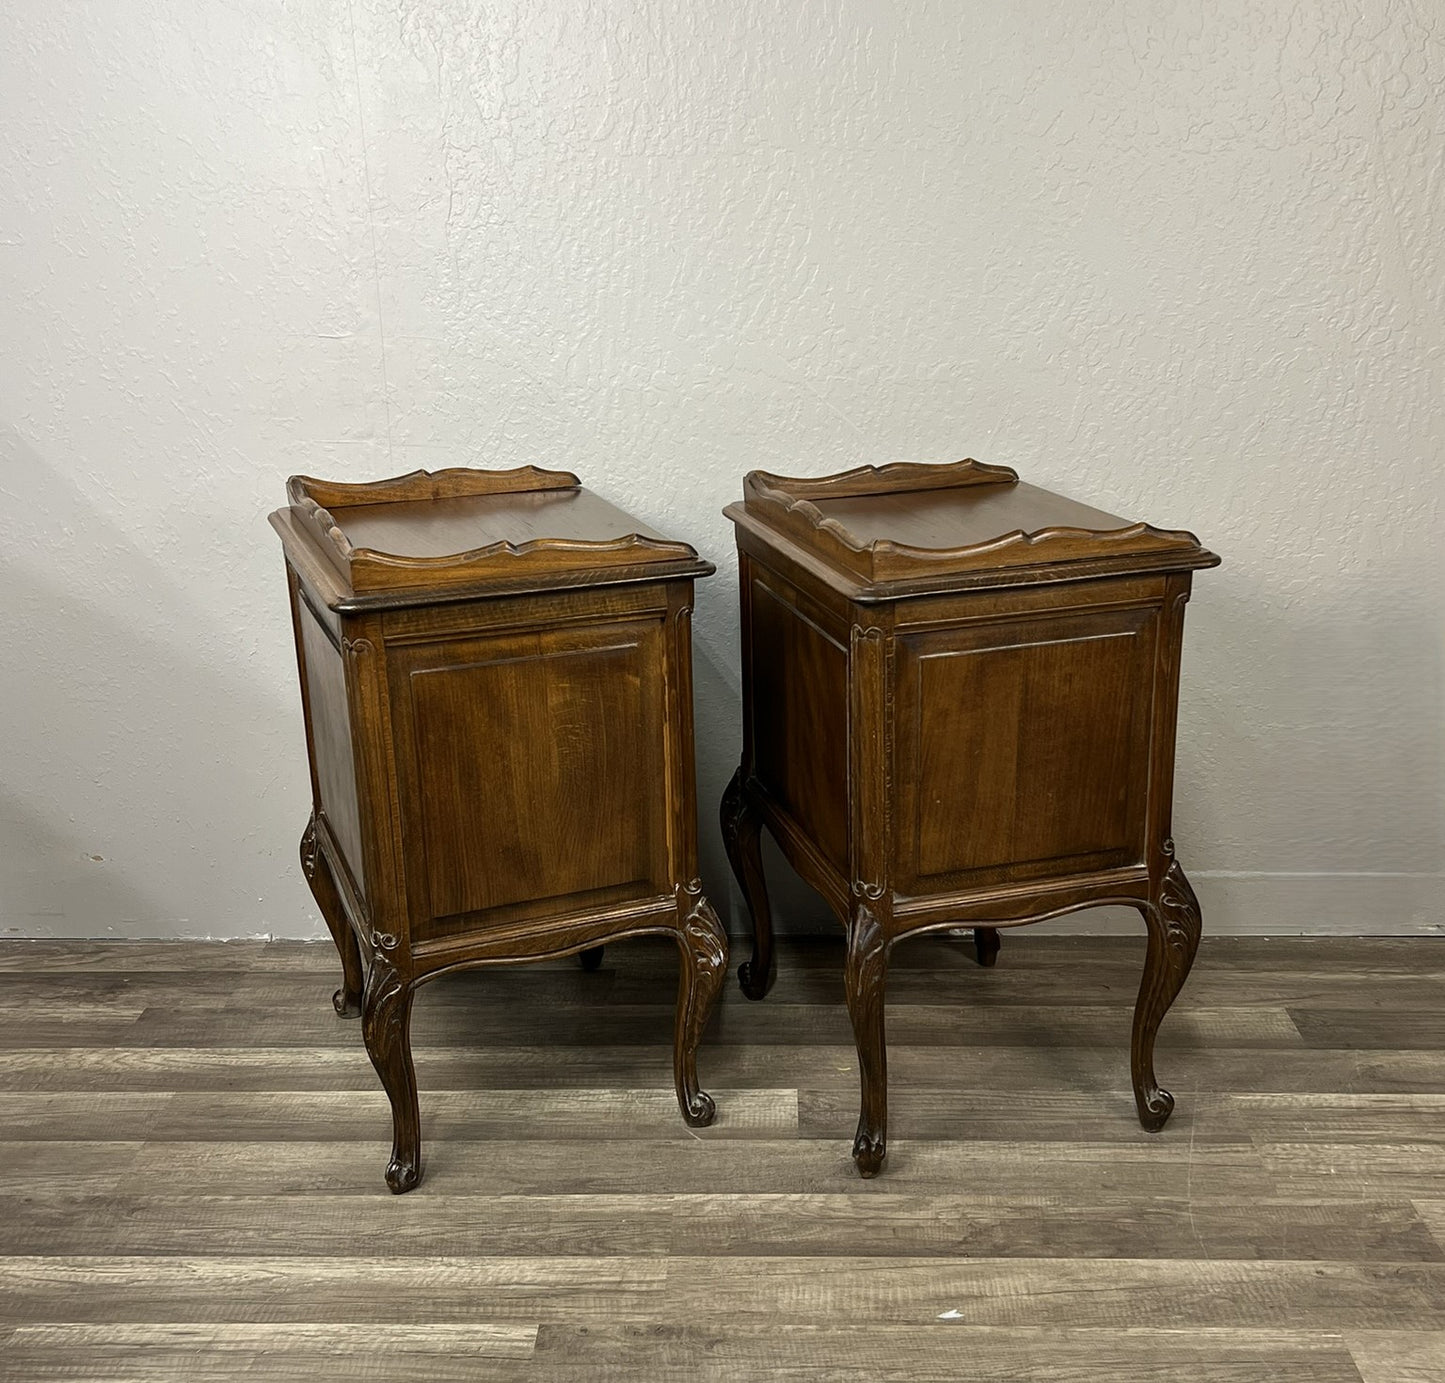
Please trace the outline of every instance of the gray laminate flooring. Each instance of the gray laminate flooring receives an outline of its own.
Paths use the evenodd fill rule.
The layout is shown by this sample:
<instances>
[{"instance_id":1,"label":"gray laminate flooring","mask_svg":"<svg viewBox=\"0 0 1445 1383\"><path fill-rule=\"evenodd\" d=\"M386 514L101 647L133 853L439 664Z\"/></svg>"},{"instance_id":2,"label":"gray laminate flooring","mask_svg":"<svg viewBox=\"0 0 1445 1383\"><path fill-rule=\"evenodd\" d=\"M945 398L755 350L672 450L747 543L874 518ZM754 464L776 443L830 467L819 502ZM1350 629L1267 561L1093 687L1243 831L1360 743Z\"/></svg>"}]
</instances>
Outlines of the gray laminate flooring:
<instances>
[{"instance_id":1,"label":"gray laminate flooring","mask_svg":"<svg viewBox=\"0 0 1445 1383\"><path fill-rule=\"evenodd\" d=\"M1445 940L1209 940L1159 1042L1158 1071L1179 1105L1162 1135L1138 1129L1128 1085L1128 1036L1143 940L1043 938L1013 931L994 970L977 969L968 942L935 937L899 947L889 975L890 1160L882 1178L860 1182L849 1159L858 1077L842 995L840 943L786 943L770 999L751 1005L730 981L699 1060L720 1112L714 1128L694 1133L679 1120L671 1089L673 955L665 942L615 946L592 976L571 961L454 976L422 989L412 1025L424 1132L425 1181L403 1199L384 1190L389 1113L353 1023L330 1010L339 970L329 944L3 943L0 958L0 1379L269 1379L969 1380L1404 1383L1445 1379Z\"/></svg>"}]
</instances>

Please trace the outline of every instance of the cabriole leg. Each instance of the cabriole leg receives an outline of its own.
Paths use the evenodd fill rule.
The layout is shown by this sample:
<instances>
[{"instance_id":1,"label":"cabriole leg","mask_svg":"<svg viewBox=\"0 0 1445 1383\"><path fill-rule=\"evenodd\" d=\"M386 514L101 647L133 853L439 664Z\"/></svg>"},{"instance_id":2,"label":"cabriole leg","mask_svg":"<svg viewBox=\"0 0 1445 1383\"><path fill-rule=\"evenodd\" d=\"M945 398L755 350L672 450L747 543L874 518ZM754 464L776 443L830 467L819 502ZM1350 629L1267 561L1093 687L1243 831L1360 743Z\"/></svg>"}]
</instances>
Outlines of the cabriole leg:
<instances>
[{"instance_id":1,"label":"cabriole leg","mask_svg":"<svg viewBox=\"0 0 1445 1383\"><path fill-rule=\"evenodd\" d=\"M753 1000L764 998L775 980L775 964L770 910L762 862L760 832L762 820L746 794L744 770L740 767L731 780L721 801L720 820L726 851L752 921L753 945L751 958L739 965L738 976L743 993Z\"/></svg>"},{"instance_id":2,"label":"cabriole leg","mask_svg":"<svg viewBox=\"0 0 1445 1383\"><path fill-rule=\"evenodd\" d=\"M720 990L728 961L728 937L710 904L702 897L700 881L679 892L679 909L687 908L677 935L681 953L674 1045L674 1070L677 1098L685 1122L695 1128L712 1124L716 1111L712 1097L699 1088L696 1066L696 1050Z\"/></svg>"},{"instance_id":3,"label":"cabriole leg","mask_svg":"<svg viewBox=\"0 0 1445 1383\"><path fill-rule=\"evenodd\" d=\"M330 867L321 852L317 836L316 819L314 813L300 842L300 861L314 899L332 935L342 963L343 985L333 994L333 1007L342 1017L355 1017L361 1013L363 974L358 944L343 907Z\"/></svg>"},{"instance_id":4,"label":"cabriole leg","mask_svg":"<svg viewBox=\"0 0 1445 1383\"><path fill-rule=\"evenodd\" d=\"M1174 1109L1174 1097L1156 1083L1153 1061L1155 1039L1162 1020L1179 993L1191 969L1200 940L1201 916L1197 899L1180 865L1174 858L1173 841L1165 841L1164 850L1169 862L1153 902L1139 906L1149 933L1144 971L1135 1009L1131 1050L1131 1073L1140 1123L1150 1132L1161 1130Z\"/></svg>"},{"instance_id":5,"label":"cabriole leg","mask_svg":"<svg viewBox=\"0 0 1445 1383\"><path fill-rule=\"evenodd\" d=\"M887 1082L884 1013L884 995L887 961L887 941L880 923L862 902L855 904L848 931L845 970L846 1000L854 1033L859 1063L861 1090L860 1116L852 1155L861 1177L877 1176L886 1156Z\"/></svg>"},{"instance_id":6,"label":"cabriole leg","mask_svg":"<svg viewBox=\"0 0 1445 1383\"><path fill-rule=\"evenodd\" d=\"M369 968L363 1002L363 1032L366 1048L390 1101L393 1117L393 1151L385 1176L390 1190L398 1195L410 1190L420 1181L420 1142L418 1102L409 1031L413 990L384 954L376 953Z\"/></svg>"}]
</instances>

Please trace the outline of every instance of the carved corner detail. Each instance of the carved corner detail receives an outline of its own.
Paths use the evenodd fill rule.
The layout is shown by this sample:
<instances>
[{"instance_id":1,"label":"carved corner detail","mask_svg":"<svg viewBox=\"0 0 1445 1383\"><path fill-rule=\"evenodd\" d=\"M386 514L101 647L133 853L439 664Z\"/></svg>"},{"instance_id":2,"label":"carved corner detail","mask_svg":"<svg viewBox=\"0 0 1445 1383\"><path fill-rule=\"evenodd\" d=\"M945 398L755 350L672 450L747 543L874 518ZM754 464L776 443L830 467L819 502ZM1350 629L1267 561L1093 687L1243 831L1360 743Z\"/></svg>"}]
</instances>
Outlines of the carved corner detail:
<instances>
[{"instance_id":1,"label":"carved corner detail","mask_svg":"<svg viewBox=\"0 0 1445 1383\"><path fill-rule=\"evenodd\" d=\"M319 844L317 824L318 814L313 812L303 835L300 846L300 861L304 875L309 884L314 882L319 852Z\"/></svg>"},{"instance_id":2,"label":"carved corner detail","mask_svg":"<svg viewBox=\"0 0 1445 1383\"><path fill-rule=\"evenodd\" d=\"M352 662L358 661L375 653L375 646L371 640L365 637L352 638L342 637L341 642L342 650Z\"/></svg>"},{"instance_id":3,"label":"carved corner detail","mask_svg":"<svg viewBox=\"0 0 1445 1383\"><path fill-rule=\"evenodd\" d=\"M1199 943L1201 932L1201 910L1195 893L1175 855L1175 846L1172 839L1166 839L1162 845L1162 853L1169 862L1163 875L1158 894L1158 906L1165 925L1165 940L1172 950L1187 954L1190 964Z\"/></svg>"},{"instance_id":4,"label":"carved corner detail","mask_svg":"<svg viewBox=\"0 0 1445 1383\"><path fill-rule=\"evenodd\" d=\"M689 904L683 923L683 934L689 950L699 970L709 977L725 968L727 961L727 941L719 920L704 896L701 878L696 878L687 884L679 887L679 891Z\"/></svg>"}]
</instances>

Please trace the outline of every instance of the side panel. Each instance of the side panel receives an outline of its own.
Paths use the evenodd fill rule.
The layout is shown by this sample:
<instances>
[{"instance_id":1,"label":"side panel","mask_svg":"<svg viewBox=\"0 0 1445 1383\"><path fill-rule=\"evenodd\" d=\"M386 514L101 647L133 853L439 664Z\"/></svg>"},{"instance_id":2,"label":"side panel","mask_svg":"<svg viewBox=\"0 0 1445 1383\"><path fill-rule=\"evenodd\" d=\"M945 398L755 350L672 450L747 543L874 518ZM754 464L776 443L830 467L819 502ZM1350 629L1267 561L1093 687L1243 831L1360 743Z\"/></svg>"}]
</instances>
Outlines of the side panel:
<instances>
[{"instance_id":1,"label":"side panel","mask_svg":"<svg viewBox=\"0 0 1445 1383\"><path fill-rule=\"evenodd\" d=\"M355 765L343 658L308 603L297 594L295 606L301 653L316 797L359 897L366 894Z\"/></svg>"},{"instance_id":2,"label":"side panel","mask_svg":"<svg viewBox=\"0 0 1445 1383\"><path fill-rule=\"evenodd\" d=\"M389 666L413 938L440 937L483 925L643 899L668 892L664 725L664 619L660 618L461 637L392 647Z\"/></svg>"},{"instance_id":3,"label":"side panel","mask_svg":"<svg viewBox=\"0 0 1445 1383\"><path fill-rule=\"evenodd\" d=\"M823 615L767 569L753 563L754 580L751 591L752 745L756 778L841 874L848 875L848 649L821 622Z\"/></svg>"},{"instance_id":4,"label":"side panel","mask_svg":"<svg viewBox=\"0 0 1445 1383\"><path fill-rule=\"evenodd\" d=\"M913 895L1137 865L1146 859L1155 659L1159 624L1158 607L1111 607L1055 615L1037 614L904 635L897 641L898 714L896 843L900 892Z\"/></svg>"}]
</instances>

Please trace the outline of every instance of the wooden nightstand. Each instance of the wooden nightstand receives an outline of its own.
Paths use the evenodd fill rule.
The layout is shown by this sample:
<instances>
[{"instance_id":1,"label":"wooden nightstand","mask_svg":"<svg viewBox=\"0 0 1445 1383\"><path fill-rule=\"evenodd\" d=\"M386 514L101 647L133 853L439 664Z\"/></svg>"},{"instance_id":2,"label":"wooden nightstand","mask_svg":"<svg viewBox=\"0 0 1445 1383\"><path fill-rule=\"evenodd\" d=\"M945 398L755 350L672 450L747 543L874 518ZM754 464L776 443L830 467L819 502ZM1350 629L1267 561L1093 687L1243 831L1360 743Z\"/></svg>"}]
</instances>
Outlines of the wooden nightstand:
<instances>
[{"instance_id":1,"label":"wooden nightstand","mask_svg":"<svg viewBox=\"0 0 1445 1383\"><path fill-rule=\"evenodd\" d=\"M1157 1131L1170 1116L1174 1098L1155 1081L1152 1059L1156 1030L1189 973L1200 935L1200 911L1169 837L1182 620L1194 570L1219 563L1192 535L1134 524L1022 483L1010 469L967 461L951 465L895 464L811 480L748 474L744 502L725 511L736 525L741 589L744 737L742 763L721 804L724 840L754 921L754 953L738 972L746 995L761 999L773 977L771 928L758 831L766 823L794 867L827 901L847 930L846 993L860 1061L863 1100L853 1156L862 1175L876 1175L886 1153L885 976L890 945L909 934L973 925L983 964L997 952L997 930L1101 904L1133 905L1144 915L1149 941L1133 1026L1132 1077L1141 1124Z\"/></svg>"},{"instance_id":2,"label":"wooden nightstand","mask_svg":"<svg viewBox=\"0 0 1445 1383\"><path fill-rule=\"evenodd\" d=\"M650 933L675 937L683 956L675 1026L675 1084L684 1119L695 1127L711 1123L715 1107L696 1079L695 1049L726 969L727 940L697 877L690 631L693 581L715 570L684 543L664 540L586 490L573 474L525 469L507 471L452 470L366 484L339 484L297 477L288 482L289 507L270 516L285 546L311 772L313 813L300 847L304 872L341 955L344 981L333 1002L341 1015L361 1014L365 1044L392 1104L395 1143L385 1179L394 1193L410 1190L420 1179L420 1137L409 1027L414 987L448 970L576 953L593 969L604 943Z\"/></svg>"}]
</instances>

